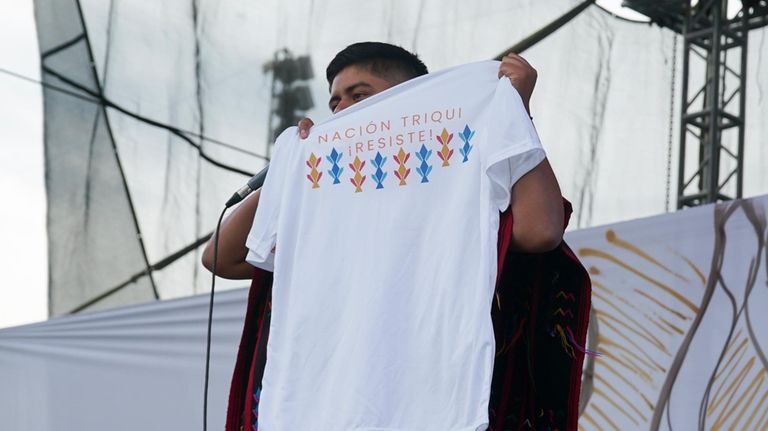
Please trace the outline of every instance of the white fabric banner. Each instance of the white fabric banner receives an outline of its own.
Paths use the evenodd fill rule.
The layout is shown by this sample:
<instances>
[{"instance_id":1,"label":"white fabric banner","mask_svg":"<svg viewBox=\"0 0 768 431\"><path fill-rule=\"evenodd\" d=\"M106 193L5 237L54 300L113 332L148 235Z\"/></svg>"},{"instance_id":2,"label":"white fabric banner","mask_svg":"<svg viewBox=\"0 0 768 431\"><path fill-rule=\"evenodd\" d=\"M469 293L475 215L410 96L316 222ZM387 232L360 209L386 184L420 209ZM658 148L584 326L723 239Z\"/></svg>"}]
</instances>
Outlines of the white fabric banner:
<instances>
[{"instance_id":1,"label":"white fabric banner","mask_svg":"<svg viewBox=\"0 0 768 431\"><path fill-rule=\"evenodd\" d=\"M0 330L0 430L26 431L38 430L86 431L93 430L137 431L202 430L206 335L209 295L189 297L53 319L42 323ZM209 430L223 430L228 390L245 312L246 289L238 289L216 293L213 327L208 415Z\"/></svg>"}]
</instances>

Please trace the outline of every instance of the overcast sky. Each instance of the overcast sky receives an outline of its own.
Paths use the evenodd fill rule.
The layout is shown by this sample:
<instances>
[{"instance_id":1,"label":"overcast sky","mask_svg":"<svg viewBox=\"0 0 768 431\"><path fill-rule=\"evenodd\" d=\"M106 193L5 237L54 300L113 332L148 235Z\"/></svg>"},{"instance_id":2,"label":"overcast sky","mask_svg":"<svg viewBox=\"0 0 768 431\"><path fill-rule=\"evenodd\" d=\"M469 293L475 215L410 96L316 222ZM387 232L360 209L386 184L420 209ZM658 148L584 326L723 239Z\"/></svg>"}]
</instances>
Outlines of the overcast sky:
<instances>
[{"instance_id":1,"label":"overcast sky","mask_svg":"<svg viewBox=\"0 0 768 431\"><path fill-rule=\"evenodd\" d=\"M0 209L0 235L5 241L0 253L0 270L2 277L0 284L0 328L44 320L47 315L47 274L42 131L42 101L40 86L0 72L0 195L2 202ZM0 69L7 70L39 80L39 62L32 0L0 0ZM622 0L597 1L607 7L618 10Z\"/></svg>"},{"instance_id":2,"label":"overcast sky","mask_svg":"<svg viewBox=\"0 0 768 431\"><path fill-rule=\"evenodd\" d=\"M42 132L42 104L40 86L0 73L0 195L2 202L0 209L0 236L4 241L0 254L0 328L46 319L47 309L46 293L47 277ZM31 0L0 0L0 69L8 70L39 79L39 66L38 51Z\"/></svg>"}]
</instances>

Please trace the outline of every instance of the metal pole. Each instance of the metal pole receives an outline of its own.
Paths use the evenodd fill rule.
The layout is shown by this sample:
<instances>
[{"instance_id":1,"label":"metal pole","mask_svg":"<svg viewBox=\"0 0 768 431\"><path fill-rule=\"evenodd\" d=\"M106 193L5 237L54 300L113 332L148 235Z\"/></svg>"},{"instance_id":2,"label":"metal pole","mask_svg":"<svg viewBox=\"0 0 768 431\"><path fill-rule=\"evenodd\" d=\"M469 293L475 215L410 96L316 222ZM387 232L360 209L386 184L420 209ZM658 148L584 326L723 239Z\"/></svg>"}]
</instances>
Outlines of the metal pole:
<instances>
[{"instance_id":1,"label":"metal pole","mask_svg":"<svg viewBox=\"0 0 768 431\"><path fill-rule=\"evenodd\" d=\"M578 15L589 6L594 3L595 0L586 0L549 24L514 45L495 57L494 59L499 61L505 56L510 53L515 53L519 54L556 31Z\"/></svg>"}]
</instances>

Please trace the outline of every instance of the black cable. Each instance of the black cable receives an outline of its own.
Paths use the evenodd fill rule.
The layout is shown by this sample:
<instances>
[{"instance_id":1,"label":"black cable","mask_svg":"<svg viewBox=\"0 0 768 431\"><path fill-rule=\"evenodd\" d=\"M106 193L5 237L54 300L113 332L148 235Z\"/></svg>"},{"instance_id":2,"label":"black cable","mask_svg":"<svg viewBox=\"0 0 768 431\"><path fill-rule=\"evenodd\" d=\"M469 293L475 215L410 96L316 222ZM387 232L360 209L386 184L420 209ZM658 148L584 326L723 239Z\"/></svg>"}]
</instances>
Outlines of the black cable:
<instances>
[{"instance_id":1,"label":"black cable","mask_svg":"<svg viewBox=\"0 0 768 431\"><path fill-rule=\"evenodd\" d=\"M70 90L59 87L52 84L48 83L23 75L17 73L0 67L0 72L16 78L40 85L44 87L85 101L95 104L100 104L97 98L91 98Z\"/></svg>"},{"instance_id":2,"label":"black cable","mask_svg":"<svg viewBox=\"0 0 768 431\"><path fill-rule=\"evenodd\" d=\"M71 47L80 42L85 40L86 35L85 33L81 33L69 40L68 40L45 51L41 52L41 58L44 59L47 57L54 55Z\"/></svg>"},{"instance_id":3,"label":"black cable","mask_svg":"<svg viewBox=\"0 0 768 431\"><path fill-rule=\"evenodd\" d=\"M65 83L85 92L93 97L98 98L103 106L112 108L135 119L153 126L167 130L184 141L188 144L197 149L198 153L203 159L220 168L247 176L251 176L253 174L225 164L214 159L203 150L202 146L194 142L177 128L135 113L111 101L100 93L96 92L50 68L44 65L41 70L57 78ZM257 156L266 159L268 159L264 156Z\"/></svg>"},{"instance_id":4,"label":"black cable","mask_svg":"<svg viewBox=\"0 0 768 431\"><path fill-rule=\"evenodd\" d=\"M222 221L227 209L225 206L218 220L216 228L213 234L214 249L213 260L212 277L207 328L206 353L205 365L204 388L203 415L203 431L207 431L208 394L209 382L210 358L212 331L212 321L214 302L215 283L218 257L219 233Z\"/></svg>"},{"instance_id":5,"label":"black cable","mask_svg":"<svg viewBox=\"0 0 768 431\"><path fill-rule=\"evenodd\" d=\"M108 136L108 142L111 148L115 163L116 171L122 183L123 193L129 208L136 237L144 264L148 272L147 276L151 286L153 295L156 300L161 299L151 270L151 266L139 223L138 217L121 159L107 114L106 110L103 106L97 113L97 117L103 114L104 118L103 124L106 128ZM90 42L86 25L85 18L80 0L74 0L74 4L82 31L83 39L92 76L94 80L95 92L89 90L88 93L104 101L104 94L103 89L98 80L98 71L96 66L96 62ZM46 70L45 59L41 59L42 70ZM95 136L93 134L91 144Z\"/></svg>"},{"instance_id":6,"label":"black cable","mask_svg":"<svg viewBox=\"0 0 768 431\"><path fill-rule=\"evenodd\" d=\"M105 99L106 105L124 113L138 120L154 126L177 131L182 134L187 135L222 146L229 149L258 158L269 161L268 157L207 136L174 126L169 125L153 120L150 122L146 121L141 117L137 115L133 115L123 108L117 106L116 104ZM16 78L40 85L45 88L71 96L96 105L101 105L102 103L97 96L89 97L67 89L14 72L0 67L0 72Z\"/></svg>"},{"instance_id":7,"label":"black cable","mask_svg":"<svg viewBox=\"0 0 768 431\"><path fill-rule=\"evenodd\" d=\"M200 246L206 243L212 236L214 232L210 232L197 239L193 242L170 254L149 267L130 276L128 279L114 287L109 289L85 302L68 312L67 314L74 314L84 310L114 294L133 283L137 281L141 278L148 275L150 271L159 271L186 255L190 252L195 250Z\"/></svg>"}]
</instances>

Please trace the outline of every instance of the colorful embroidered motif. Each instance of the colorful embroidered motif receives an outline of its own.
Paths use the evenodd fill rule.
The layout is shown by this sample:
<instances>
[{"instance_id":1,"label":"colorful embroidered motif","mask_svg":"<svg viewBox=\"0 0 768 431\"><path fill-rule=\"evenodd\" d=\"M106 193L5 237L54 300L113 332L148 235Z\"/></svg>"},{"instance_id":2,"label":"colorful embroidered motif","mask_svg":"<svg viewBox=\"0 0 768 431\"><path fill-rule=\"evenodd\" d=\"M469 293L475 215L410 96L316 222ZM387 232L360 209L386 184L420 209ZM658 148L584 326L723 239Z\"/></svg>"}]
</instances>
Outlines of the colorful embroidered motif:
<instances>
[{"instance_id":1,"label":"colorful embroidered motif","mask_svg":"<svg viewBox=\"0 0 768 431\"><path fill-rule=\"evenodd\" d=\"M556 324L554 328L554 332L559 336L562 346L568 356L575 359L575 352L569 341L565 332L560 324Z\"/></svg>"},{"instance_id":2,"label":"colorful embroidered motif","mask_svg":"<svg viewBox=\"0 0 768 431\"><path fill-rule=\"evenodd\" d=\"M402 186L406 185L406 179L410 173L412 169L406 167L406 163L410 157L410 153L406 153L401 147L398 154L393 156L396 163L398 163L398 169L394 171L396 177L400 180L399 185Z\"/></svg>"},{"instance_id":3,"label":"colorful embroidered motif","mask_svg":"<svg viewBox=\"0 0 768 431\"><path fill-rule=\"evenodd\" d=\"M454 150L450 149L448 145L449 145L453 137L452 133L449 134L447 130L444 127L441 134L436 137L437 139L442 145L441 150L437 153L440 159L443 161L442 166L445 167L449 166L449 160L453 154Z\"/></svg>"},{"instance_id":4,"label":"colorful embroidered motif","mask_svg":"<svg viewBox=\"0 0 768 431\"><path fill-rule=\"evenodd\" d=\"M376 189L380 189L383 188L383 181L386 179L387 173L383 171L382 167L386 162L387 158L382 156L380 152L377 152L376 156L371 161L376 170L372 177L377 184Z\"/></svg>"},{"instance_id":5,"label":"colorful embroidered motif","mask_svg":"<svg viewBox=\"0 0 768 431\"><path fill-rule=\"evenodd\" d=\"M340 184L340 177L345 169L339 166L339 162L340 162L343 154L338 152L334 147L330 154L326 158L332 165L331 169L327 171L329 175L333 178L333 184Z\"/></svg>"},{"instance_id":6,"label":"colorful embroidered motif","mask_svg":"<svg viewBox=\"0 0 768 431\"><path fill-rule=\"evenodd\" d=\"M432 170L432 166L427 163L427 160L432 156L432 150L428 150L422 143L421 149L416 154L417 158L421 161L420 165L416 169L418 174L422 177L421 182L424 183L429 182L428 177Z\"/></svg>"},{"instance_id":7,"label":"colorful embroidered motif","mask_svg":"<svg viewBox=\"0 0 768 431\"><path fill-rule=\"evenodd\" d=\"M351 173L342 166L343 153L333 147L324 157L331 166L325 171L332 179L332 185L341 183L342 176L348 177L350 181L355 187L355 193L363 192L362 187L368 175L363 175L366 162L356 156L352 163L348 163ZM434 166L428 161L435 151L442 162L442 167L449 167L455 148L451 148L451 144L456 133L451 133L444 127L440 134L435 137L440 145L440 149L429 149L424 143L415 154L419 161L416 170L420 177L422 183L428 183L430 175ZM385 152L377 151L373 159L369 159L373 167L370 175L376 185L376 189L384 188L386 179L389 174L385 168L388 157ZM397 164L396 168L392 171L399 181L398 186L407 186L407 179L411 171L407 164L411 154L400 147L392 157ZM322 161L323 156L318 157L312 152L306 163L311 170L307 177L312 184L312 188L319 188L321 179L324 172L320 171L319 166ZM471 142L476 132L467 125L458 134L464 144L458 149L463 158L462 162L467 162L469 155L474 147ZM430 140L434 134L430 129Z\"/></svg>"},{"instance_id":8,"label":"colorful embroidered motif","mask_svg":"<svg viewBox=\"0 0 768 431\"><path fill-rule=\"evenodd\" d=\"M476 131L472 131L466 124L462 132L459 132L459 138L465 143L460 149L460 153L463 157L462 162L468 162L468 156L471 151L473 147L470 143L470 141L473 137Z\"/></svg>"},{"instance_id":9,"label":"colorful embroidered motif","mask_svg":"<svg viewBox=\"0 0 768 431\"><path fill-rule=\"evenodd\" d=\"M360 160L359 157L356 156L353 162L349 164L349 166L355 174L350 180L355 187L355 193L363 192L361 187L367 177L361 174L366 162Z\"/></svg>"},{"instance_id":10,"label":"colorful embroidered motif","mask_svg":"<svg viewBox=\"0 0 768 431\"><path fill-rule=\"evenodd\" d=\"M310 174L307 175L308 180L313 183L312 188L314 189L319 188L319 181L322 176L322 172L318 171L317 168L322 160L312 153L311 152L309 160L308 159L306 163L310 170Z\"/></svg>"}]
</instances>

